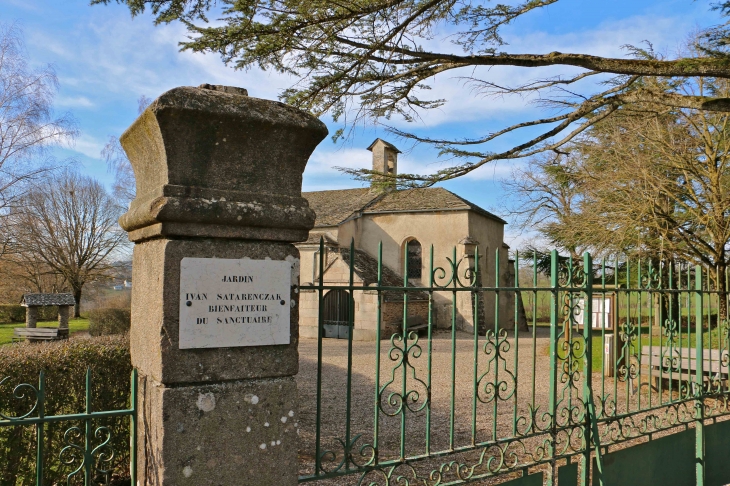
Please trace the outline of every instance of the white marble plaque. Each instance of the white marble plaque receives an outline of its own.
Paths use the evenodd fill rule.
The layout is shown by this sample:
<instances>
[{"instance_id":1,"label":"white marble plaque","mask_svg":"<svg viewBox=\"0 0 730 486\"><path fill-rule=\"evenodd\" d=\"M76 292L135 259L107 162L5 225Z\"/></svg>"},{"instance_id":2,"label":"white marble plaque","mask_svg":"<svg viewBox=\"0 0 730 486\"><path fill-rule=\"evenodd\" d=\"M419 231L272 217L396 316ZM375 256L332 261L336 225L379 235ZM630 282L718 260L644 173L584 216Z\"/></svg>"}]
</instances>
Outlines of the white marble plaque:
<instances>
[{"instance_id":1,"label":"white marble plaque","mask_svg":"<svg viewBox=\"0 0 730 486\"><path fill-rule=\"evenodd\" d=\"M239 259L183 258L181 262L180 283L180 304L179 345L180 349L275 345L290 343L290 292L292 264L286 261Z\"/></svg>"}]
</instances>

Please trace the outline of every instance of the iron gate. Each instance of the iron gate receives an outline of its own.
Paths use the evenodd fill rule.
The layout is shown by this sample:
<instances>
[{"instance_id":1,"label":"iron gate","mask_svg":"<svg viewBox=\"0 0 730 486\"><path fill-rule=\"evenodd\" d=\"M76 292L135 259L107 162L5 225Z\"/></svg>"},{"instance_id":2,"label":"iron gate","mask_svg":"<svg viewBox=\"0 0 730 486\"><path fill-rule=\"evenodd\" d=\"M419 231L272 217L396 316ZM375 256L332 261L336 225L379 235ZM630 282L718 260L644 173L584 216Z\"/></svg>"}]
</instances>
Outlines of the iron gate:
<instances>
[{"instance_id":1,"label":"iron gate","mask_svg":"<svg viewBox=\"0 0 730 486\"><path fill-rule=\"evenodd\" d=\"M423 285L416 288L404 277L402 286L385 285L380 244L376 284L354 284L352 270L347 285L325 285L323 261L319 265L319 282L301 289L317 295L321 305L333 291L348 291L350 302L360 302L359 294L377 294L376 341L368 343L353 342L353 331L342 345L326 343L322 311L316 344L317 378L313 393L314 420L309 431L303 430L300 483L350 476L358 485L448 485L475 482L523 485L582 485L681 484L718 485L730 483L730 462L725 458L730 442L728 363L727 277L707 268L672 262L609 260L594 263L588 253L579 263L552 252L544 263L535 254L525 266L515 257L513 281L504 281L497 252L490 263L478 253L457 258L456 248L441 266L435 262L433 247ZM428 293L428 325L423 334L406 330L410 294ZM383 312L386 293L402 295L402 326L384 341ZM363 326L350 311L347 324L350 330ZM349 268L357 267L353 244L349 252ZM409 276L407 253L401 275ZM527 328L519 331L520 320L526 320ZM464 309L464 301L471 304L471 314ZM505 325L508 315L517 325Z\"/></svg>"}]
</instances>

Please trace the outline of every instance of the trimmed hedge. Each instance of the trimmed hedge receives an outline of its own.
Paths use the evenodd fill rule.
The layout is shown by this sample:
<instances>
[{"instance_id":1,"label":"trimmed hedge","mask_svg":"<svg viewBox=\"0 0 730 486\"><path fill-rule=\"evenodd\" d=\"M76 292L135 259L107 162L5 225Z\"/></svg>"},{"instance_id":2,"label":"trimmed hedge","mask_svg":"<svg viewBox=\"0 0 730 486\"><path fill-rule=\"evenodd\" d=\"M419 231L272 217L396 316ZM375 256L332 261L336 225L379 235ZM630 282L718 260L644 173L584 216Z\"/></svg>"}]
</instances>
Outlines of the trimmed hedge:
<instances>
[{"instance_id":1,"label":"trimmed hedge","mask_svg":"<svg viewBox=\"0 0 730 486\"><path fill-rule=\"evenodd\" d=\"M39 307L38 318L39 321L53 321L58 319L58 306L43 306ZM71 318L73 315L73 311L71 311Z\"/></svg>"},{"instance_id":2,"label":"trimmed hedge","mask_svg":"<svg viewBox=\"0 0 730 486\"><path fill-rule=\"evenodd\" d=\"M21 416L31 411L36 396L28 387L14 388L21 384L31 384L37 388L40 370L45 370L45 416L83 413L85 406L85 378L87 367L92 370L92 405L94 412L129 408L131 363L127 335L91 339L77 339L39 344L20 343L0 347L0 413L9 416ZM36 433L35 426L4 427L0 428L0 485L35 484ZM58 422L45 424L45 444L44 448L45 478L44 484L66 484L68 474L79 466L79 460L70 465L63 464L59 458L60 451L69 444L64 442L64 433L71 427L79 427L82 433L73 443L83 445L83 422ZM99 426L108 427L112 434L110 443L115 451L110 470L116 478L129 476L129 417L113 417L95 420L91 426L95 432ZM100 439L95 436L90 439L94 447L100 444Z\"/></svg>"},{"instance_id":3,"label":"trimmed hedge","mask_svg":"<svg viewBox=\"0 0 730 486\"><path fill-rule=\"evenodd\" d=\"M0 304L0 323L14 323L25 322L26 316L26 307L16 304ZM38 317L38 321L53 321L57 319L58 315L58 306L44 306L39 308Z\"/></svg>"},{"instance_id":4,"label":"trimmed hedge","mask_svg":"<svg viewBox=\"0 0 730 486\"><path fill-rule=\"evenodd\" d=\"M129 309L109 308L95 309L89 313L89 324L88 331L91 336L100 336L115 335L127 333L130 329L131 319L131 312Z\"/></svg>"},{"instance_id":5,"label":"trimmed hedge","mask_svg":"<svg viewBox=\"0 0 730 486\"><path fill-rule=\"evenodd\" d=\"M18 304L0 304L0 323L11 323L24 322L26 317L26 308Z\"/></svg>"}]
</instances>

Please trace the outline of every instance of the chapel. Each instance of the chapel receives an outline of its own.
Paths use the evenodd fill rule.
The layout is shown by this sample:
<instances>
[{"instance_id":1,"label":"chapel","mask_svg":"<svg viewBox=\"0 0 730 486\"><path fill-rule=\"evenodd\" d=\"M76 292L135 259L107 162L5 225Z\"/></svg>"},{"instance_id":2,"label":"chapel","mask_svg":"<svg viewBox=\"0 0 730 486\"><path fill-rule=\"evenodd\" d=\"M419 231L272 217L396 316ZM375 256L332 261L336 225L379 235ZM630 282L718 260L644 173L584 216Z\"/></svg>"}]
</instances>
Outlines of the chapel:
<instances>
[{"instance_id":1,"label":"chapel","mask_svg":"<svg viewBox=\"0 0 730 486\"><path fill-rule=\"evenodd\" d=\"M297 244L300 251L300 281L303 286L320 283L320 260L324 270L321 277L323 285L347 285L352 272L354 286L371 287L377 285L379 247L382 242L382 285L390 287L411 287L444 286L443 290L433 292L432 324L438 329L455 325L458 330L473 331L474 322L478 322L480 328L493 328L495 315L499 315L499 327L512 327L514 323L514 302L512 293L506 293L497 301L494 291L480 294L476 306L473 292L450 292L454 285L450 260L459 262L458 275L463 285L468 285L468 268L474 269L477 247L479 255L479 277L482 286L493 286L499 278L499 286L512 286L514 281L514 264L509 261L508 246L503 242L505 221L494 214L443 188L437 187L399 190L381 183L364 188L307 192L302 193L316 214L316 221L307 241ZM353 340L373 340L377 338L378 302L380 298L380 336L383 340L402 328L404 313L404 296L402 291L355 291L352 296L346 289L325 290L323 308L324 337L346 338L349 332L348 315L354 315ZM303 290L300 296L300 336L316 338L320 308L317 291ZM393 145L378 138L367 149L372 152L372 170L386 174L396 174L399 150ZM416 327L428 322L428 292L415 290L407 294L406 325ZM354 242L354 264L350 269L350 242ZM320 254L320 240L324 241L324 254ZM431 248L433 248L433 275L431 275Z\"/></svg>"}]
</instances>

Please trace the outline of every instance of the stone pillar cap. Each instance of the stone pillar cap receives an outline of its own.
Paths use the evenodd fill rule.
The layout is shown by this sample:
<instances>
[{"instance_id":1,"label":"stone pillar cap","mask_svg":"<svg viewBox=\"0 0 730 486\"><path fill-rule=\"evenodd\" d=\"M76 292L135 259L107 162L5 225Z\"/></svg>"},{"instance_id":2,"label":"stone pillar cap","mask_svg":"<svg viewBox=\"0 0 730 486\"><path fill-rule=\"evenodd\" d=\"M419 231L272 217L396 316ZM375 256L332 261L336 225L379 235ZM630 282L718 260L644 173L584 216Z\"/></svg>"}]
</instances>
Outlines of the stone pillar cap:
<instances>
[{"instance_id":1,"label":"stone pillar cap","mask_svg":"<svg viewBox=\"0 0 730 486\"><path fill-rule=\"evenodd\" d=\"M209 85L199 87L178 87L164 93L147 108L121 137L120 141L132 164L136 179L136 197L130 205L129 211L120 218L120 224L135 242L161 236L180 236L297 241L305 240L314 222L314 214L301 194L302 174L311 153L328 132L323 122L302 111L282 103L250 97L243 88Z\"/></svg>"}]
</instances>

